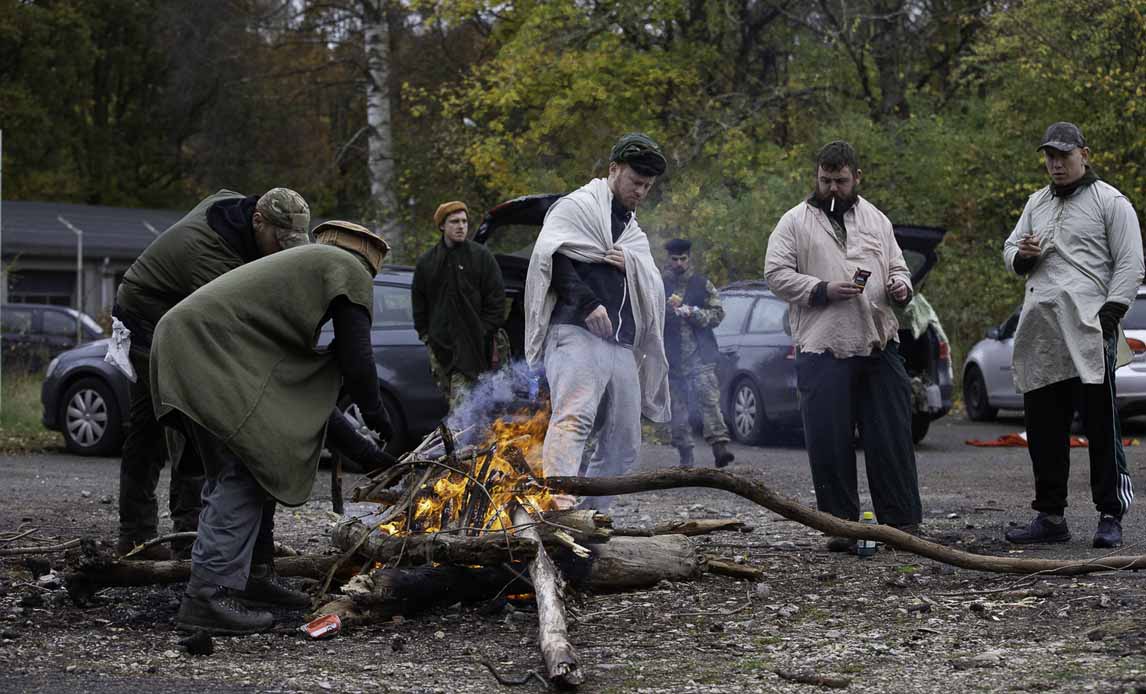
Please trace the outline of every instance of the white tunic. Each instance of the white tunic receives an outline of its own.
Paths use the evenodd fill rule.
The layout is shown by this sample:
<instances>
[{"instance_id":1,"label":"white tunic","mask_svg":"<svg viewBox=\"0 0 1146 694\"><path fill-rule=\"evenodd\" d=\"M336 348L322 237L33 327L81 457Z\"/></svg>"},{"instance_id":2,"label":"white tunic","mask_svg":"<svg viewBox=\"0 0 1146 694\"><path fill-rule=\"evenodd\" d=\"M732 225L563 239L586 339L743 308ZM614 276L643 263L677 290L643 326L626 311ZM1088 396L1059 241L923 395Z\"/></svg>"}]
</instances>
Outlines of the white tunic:
<instances>
[{"instance_id":1,"label":"white tunic","mask_svg":"<svg viewBox=\"0 0 1146 694\"><path fill-rule=\"evenodd\" d=\"M1028 233L1036 234L1043 252L1027 277L1022 310L1014 341L1013 372L1016 389L1026 392L1077 376L1086 384L1102 384L1105 372L1104 347L1098 311L1106 301L1131 306L1143 278L1143 246L1138 220L1130 202L1116 189L1101 180L1081 188L1068 197L1055 197L1050 185L1031 195L1015 228L1005 243L1003 253L1007 268L1013 271L1020 239ZM1129 351L1122 337L1119 341L1119 364L1129 362Z\"/></svg>"}]
</instances>

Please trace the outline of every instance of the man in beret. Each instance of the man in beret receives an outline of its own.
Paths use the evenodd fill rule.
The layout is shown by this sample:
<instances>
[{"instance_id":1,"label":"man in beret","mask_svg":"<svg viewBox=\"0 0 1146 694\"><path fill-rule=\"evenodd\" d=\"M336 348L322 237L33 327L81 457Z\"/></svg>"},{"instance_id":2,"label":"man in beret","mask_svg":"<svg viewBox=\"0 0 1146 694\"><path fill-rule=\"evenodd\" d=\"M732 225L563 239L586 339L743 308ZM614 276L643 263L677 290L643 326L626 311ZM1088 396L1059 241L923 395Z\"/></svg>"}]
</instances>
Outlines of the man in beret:
<instances>
[{"instance_id":1,"label":"man in beret","mask_svg":"<svg viewBox=\"0 0 1146 694\"><path fill-rule=\"evenodd\" d=\"M858 193L861 173L855 149L845 141L827 143L816 156L815 189L809 198L785 213L768 239L764 275L773 294L790 303L790 321L797 350L795 366L804 431L818 509L854 522L860 518L855 451L856 424L862 429L867 477L877 520L907 532L918 533L922 515L911 429L911 384L898 349L898 323L893 306L906 306L912 295L910 273L888 217ZM834 537L827 542L828 551L855 552L855 539Z\"/></svg>"},{"instance_id":2,"label":"man in beret","mask_svg":"<svg viewBox=\"0 0 1146 694\"><path fill-rule=\"evenodd\" d=\"M734 455L726 448L730 437L720 409L720 392L715 369L718 352L714 329L724 319L724 311L719 294L713 284L691 268L691 240L673 239L664 244L668 255L668 267L663 274L664 292L668 298L664 343L670 370L669 375L672 409L672 444L678 450L682 467L693 467L693 446L689 415L689 393L696 397L702 420L704 440L711 446L716 467L724 468L734 460Z\"/></svg>"},{"instance_id":3,"label":"man in beret","mask_svg":"<svg viewBox=\"0 0 1146 694\"><path fill-rule=\"evenodd\" d=\"M434 379L454 412L480 374L509 361L508 341L501 329L506 317L506 301L502 276L493 254L484 246L468 239L468 209L464 202L453 201L440 204L433 217L440 234L439 242L419 258L415 267L412 286L412 305L415 328L419 337L427 347Z\"/></svg>"},{"instance_id":4,"label":"man in beret","mask_svg":"<svg viewBox=\"0 0 1146 694\"><path fill-rule=\"evenodd\" d=\"M1089 165L1090 151L1077 125L1061 121L1048 126L1040 146L1051 183L1031 195L1003 250L1006 268L1027 277L1024 303L1013 343L1013 379L1023 395L1026 430L1035 481L1034 519L1028 526L1008 531L1005 538L1017 544L1067 542L1071 536L1064 516L1070 461L1069 434L1074 412L1079 411L1087 434L1092 497L1100 518L1091 544L1097 548L1113 548L1122 545L1121 519L1133 501L1133 490L1123 448L1115 394L1115 369L1131 360L1119 323L1135 299L1143 278L1143 251L1139 223L1132 205L1120 191L1098 178Z\"/></svg>"},{"instance_id":5,"label":"man in beret","mask_svg":"<svg viewBox=\"0 0 1146 694\"><path fill-rule=\"evenodd\" d=\"M525 291L527 360L535 369L543 364L551 392L552 413L543 450L544 473L548 475L578 475L583 449L600 410L600 439L586 472L589 476L623 475L637 459L641 441L641 414L658 423L669 420L668 366L663 343L665 307L664 287L646 236L637 223L635 212L667 165L658 145L642 132L621 137L612 149L607 178L598 178L554 203L548 212L531 256ZM583 508L608 509L611 497L583 499ZM557 496L558 506L572 507L574 498Z\"/></svg>"},{"instance_id":6,"label":"man in beret","mask_svg":"<svg viewBox=\"0 0 1146 694\"><path fill-rule=\"evenodd\" d=\"M394 462L372 441L361 436L336 405L341 392L360 408L366 425L386 440L391 434L389 419L382 405L370 337L374 278L389 248L382 237L352 222L330 221L315 228L316 243L284 251L237 268L201 288L166 313L155 329L151 363L152 391L158 420L179 430L197 452L205 467L204 503L193 548L191 574L176 620L177 628L239 635L265 630L274 623L270 612L246 610L249 603L302 609L310 605L308 596L283 584L274 572L274 516L277 503L295 507L307 501L324 444L372 470ZM324 349L316 343L322 325L329 320L334 328L334 341Z\"/></svg>"},{"instance_id":7,"label":"man in beret","mask_svg":"<svg viewBox=\"0 0 1146 694\"><path fill-rule=\"evenodd\" d=\"M208 282L244 264L284 249L309 243L310 208L300 194L287 188L274 188L259 196L247 196L224 189L206 198L152 242L128 269L117 292L113 316L113 338L113 346L127 352L119 354L119 364L129 364L130 405L120 471L118 552L122 554L157 535L158 517L156 487L167 454L162 430L155 418L149 379L149 353L156 324L174 305ZM201 506L202 470L192 451L188 459L172 462L169 506L175 532L196 531ZM171 552L157 544L132 556L141 559L168 559ZM182 555L190 550L189 543L175 547Z\"/></svg>"}]
</instances>

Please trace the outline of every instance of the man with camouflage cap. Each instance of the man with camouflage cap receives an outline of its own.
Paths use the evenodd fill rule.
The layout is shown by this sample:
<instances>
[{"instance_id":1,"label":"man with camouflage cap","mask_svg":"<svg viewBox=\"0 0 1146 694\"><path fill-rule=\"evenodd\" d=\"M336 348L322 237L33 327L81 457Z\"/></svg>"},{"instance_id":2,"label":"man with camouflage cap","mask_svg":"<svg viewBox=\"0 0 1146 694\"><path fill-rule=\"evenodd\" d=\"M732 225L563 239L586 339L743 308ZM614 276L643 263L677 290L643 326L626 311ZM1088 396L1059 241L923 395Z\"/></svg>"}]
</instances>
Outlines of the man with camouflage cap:
<instances>
[{"instance_id":1,"label":"man with camouflage cap","mask_svg":"<svg viewBox=\"0 0 1146 694\"><path fill-rule=\"evenodd\" d=\"M1067 542L1071 537L1065 517L1070 463L1069 433L1075 410L1080 414L1087 434L1092 498L1100 518L1091 544L1097 548L1116 548L1122 544L1121 519L1133 501L1133 489L1123 448L1115 394L1115 369L1129 362L1131 355L1119 324L1134 301L1144 273L1142 239L1136 212L1124 194L1098 177L1089 166L1090 150L1077 124L1062 122L1049 125L1039 147L1051 183L1031 195L1003 250L1006 268L1026 278L1025 298L1014 340L1012 373L1017 389L1023 393L1029 452L1034 472L1036 517L1025 527L1008 530L1006 540L1018 544Z\"/></svg>"},{"instance_id":2,"label":"man with camouflage cap","mask_svg":"<svg viewBox=\"0 0 1146 694\"><path fill-rule=\"evenodd\" d=\"M508 340L501 329L506 317L506 299L501 271L494 256L484 245L468 240L468 207L461 200L440 204L434 215L434 222L440 233L440 241L417 260L412 282L412 306L415 329L428 351L433 376L453 412L481 374L509 360Z\"/></svg>"},{"instance_id":3,"label":"man with camouflage cap","mask_svg":"<svg viewBox=\"0 0 1146 694\"><path fill-rule=\"evenodd\" d=\"M684 239L672 239L665 244L669 263L663 277L668 302L665 323L665 347L669 365L669 378L672 407L672 443L678 450L682 467L693 467L693 444L689 421L689 393L696 397L702 420L704 440L711 446L716 467L724 468L734 460L734 456L727 448L729 436L720 407L720 392L715 368L718 352L714 329L724 319L724 311L719 294L713 284L691 268L691 241Z\"/></svg>"},{"instance_id":4,"label":"man with camouflage cap","mask_svg":"<svg viewBox=\"0 0 1146 694\"><path fill-rule=\"evenodd\" d=\"M154 328L170 308L202 286L241 265L286 248L309 243L309 206L296 191L275 187L261 196L246 196L223 189L205 199L153 241L128 269L118 290L113 314L115 342L128 352L118 362L130 365L130 407L120 472L118 552L123 553L157 535L158 513L155 490L166 454L161 427L156 422L149 384L149 355ZM194 531L198 522L202 481L201 465L193 457L172 466L169 507L175 532ZM132 556L147 559L170 558L166 547L154 546Z\"/></svg>"},{"instance_id":5,"label":"man with camouflage cap","mask_svg":"<svg viewBox=\"0 0 1146 694\"><path fill-rule=\"evenodd\" d=\"M203 508L192 554L192 573L176 621L178 628L236 634L264 630L274 622L269 612L249 612L236 601L305 609L309 603L307 595L281 584L274 571L274 516L277 503L295 507L305 502L313 485L318 459L325 444L372 470L394 462L375 443L359 435L337 406L341 392L360 408L366 425L386 440L393 433L380 394L370 337L374 278L389 248L382 237L352 222L331 221L317 226L314 232L317 243L274 254L237 269L204 286L167 313L156 328L151 364L152 390L157 419L180 430L195 447L206 471ZM330 320L335 338L327 348L316 344L321 325Z\"/></svg>"},{"instance_id":6,"label":"man with camouflage cap","mask_svg":"<svg viewBox=\"0 0 1146 694\"><path fill-rule=\"evenodd\" d=\"M623 475L635 462L641 445L641 414L658 423L669 420L668 366L663 342L665 310L664 286L645 235L637 223L634 212L668 165L658 145L643 133L631 133L620 138L612 150L607 178L598 178L555 202L548 212L531 256L525 288L526 356L533 368L544 366L550 389L552 412L543 453L545 475L578 475L584 446L600 410L600 439L586 473L590 476ZM582 508L607 509L612 497L595 497L582 500ZM572 506L573 498L557 496L558 506Z\"/></svg>"}]
</instances>

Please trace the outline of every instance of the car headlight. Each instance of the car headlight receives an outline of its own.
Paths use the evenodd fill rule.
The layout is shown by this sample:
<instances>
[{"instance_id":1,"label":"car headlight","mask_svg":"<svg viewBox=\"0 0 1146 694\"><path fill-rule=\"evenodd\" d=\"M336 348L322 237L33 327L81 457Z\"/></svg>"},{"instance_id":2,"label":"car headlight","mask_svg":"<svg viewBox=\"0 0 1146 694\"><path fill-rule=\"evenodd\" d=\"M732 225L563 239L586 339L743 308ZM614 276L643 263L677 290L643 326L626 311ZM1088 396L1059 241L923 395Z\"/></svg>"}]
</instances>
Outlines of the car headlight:
<instances>
[{"instance_id":1,"label":"car headlight","mask_svg":"<svg viewBox=\"0 0 1146 694\"><path fill-rule=\"evenodd\" d=\"M59 357L54 357L50 362L45 372L45 379L50 378L56 369L58 365L59 361Z\"/></svg>"}]
</instances>

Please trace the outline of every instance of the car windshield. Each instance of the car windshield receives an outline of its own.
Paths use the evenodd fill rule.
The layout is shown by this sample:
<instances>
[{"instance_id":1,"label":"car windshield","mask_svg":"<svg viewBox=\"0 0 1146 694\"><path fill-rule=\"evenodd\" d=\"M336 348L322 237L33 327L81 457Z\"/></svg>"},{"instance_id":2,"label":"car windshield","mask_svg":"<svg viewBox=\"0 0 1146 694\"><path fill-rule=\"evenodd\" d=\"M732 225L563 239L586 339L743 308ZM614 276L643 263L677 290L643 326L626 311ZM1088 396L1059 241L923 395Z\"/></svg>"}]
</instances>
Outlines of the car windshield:
<instances>
[{"instance_id":1,"label":"car windshield","mask_svg":"<svg viewBox=\"0 0 1146 694\"><path fill-rule=\"evenodd\" d=\"M744 324L745 318L753 303L754 297L742 295L725 295L721 298L726 317L714 330L715 335L732 335L739 334Z\"/></svg>"},{"instance_id":2,"label":"car windshield","mask_svg":"<svg viewBox=\"0 0 1146 694\"><path fill-rule=\"evenodd\" d=\"M1123 320L1122 327L1127 330L1146 330L1146 302L1141 297L1133 303Z\"/></svg>"},{"instance_id":3,"label":"car windshield","mask_svg":"<svg viewBox=\"0 0 1146 694\"><path fill-rule=\"evenodd\" d=\"M533 245L540 231L539 227L531 225L506 225L497 227L486 243L486 247L496 254L513 255L526 258L531 257Z\"/></svg>"},{"instance_id":4,"label":"car windshield","mask_svg":"<svg viewBox=\"0 0 1146 694\"><path fill-rule=\"evenodd\" d=\"M910 272L914 276L917 271L923 267L926 261L926 257L924 254L910 250L904 250L903 255Z\"/></svg>"}]
</instances>

